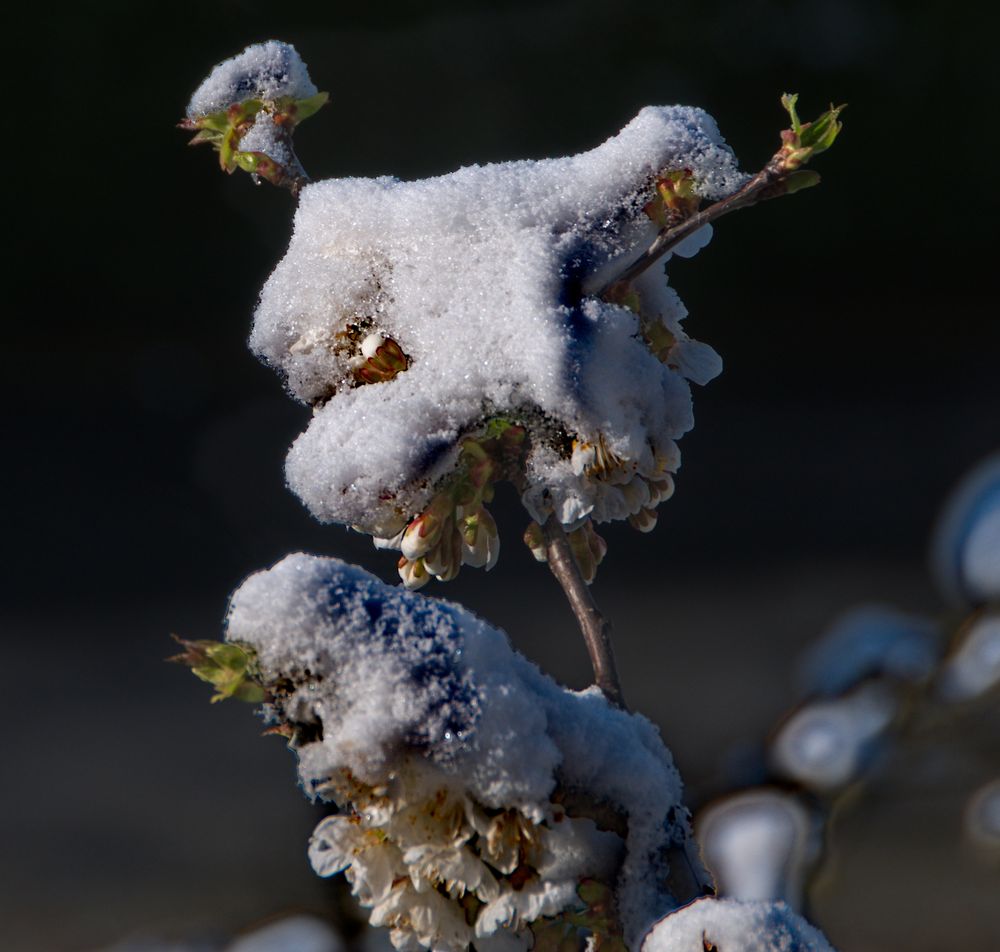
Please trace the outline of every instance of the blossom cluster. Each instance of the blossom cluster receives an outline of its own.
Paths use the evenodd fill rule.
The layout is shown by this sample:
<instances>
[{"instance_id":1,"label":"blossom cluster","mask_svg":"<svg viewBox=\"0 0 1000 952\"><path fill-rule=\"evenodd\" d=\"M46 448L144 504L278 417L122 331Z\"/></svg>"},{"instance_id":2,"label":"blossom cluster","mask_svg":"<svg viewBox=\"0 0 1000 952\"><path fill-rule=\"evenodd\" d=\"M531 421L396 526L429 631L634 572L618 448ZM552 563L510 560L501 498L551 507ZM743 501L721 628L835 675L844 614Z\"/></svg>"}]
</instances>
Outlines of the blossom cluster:
<instances>
[{"instance_id":1,"label":"blossom cluster","mask_svg":"<svg viewBox=\"0 0 1000 952\"><path fill-rule=\"evenodd\" d=\"M309 856L321 876L344 872L374 924L388 926L398 949L528 948L531 930L551 929L553 917L604 942L635 944L654 919L678 905L670 886L680 871L710 883L697 858L686 852L690 833L678 775L656 729L645 718L616 709L595 689L577 693L560 687L512 649L503 634L456 606L387 586L371 575L337 560L295 555L249 578L233 596L226 639L254 660L244 666L264 692L266 715L297 753L300 779L308 795L336 804L337 812L321 821L313 836Z\"/></svg>"},{"instance_id":2,"label":"blossom cluster","mask_svg":"<svg viewBox=\"0 0 1000 952\"><path fill-rule=\"evenodd\" d=\"M271 40L220 64L192 97L184 124L217 149L224 169L242 168L290 187L300 196L289 250L262 290L250 342L254 353L281 372L292 395L313 407L313 421L289 451L286 471L289 484L317 517L371 533L379 546L401 548L400 574L408 588L453 577L462 564L492 567L500 544L482 497L469 504L462 471L471 446L489 441L496 426L515 427L523 442L513 470L494 459L492 478L512 481L534 521L555 518L570 532L592 523L626 519L643 532L655 526L657 506L671 495L680 458L675 441L693 425L689 381L704 384L722 369L713 349L689 339L680 325L686 313L660 267L605 292L603 288L665 229L693 215L701 201L729 194L746 180L709 115L689 107L647 107L617 135L590 152L567 158L471 167L420 182L355 178L309 184L291 148L291 130L324 102L293 47ZM672 250L676 255L693 255L711 238L707 225Z\"/></svg>"},{"instance_id":3,"label":"blossom cluster","mask_svg":"<svg viewBox=\"0 0 1000 952\"><path fill-rule=\"evenodd\" d=\"M337 804L342 812L323 819L312 836L309 853L314 870L322 877L344 872L362 906L370 909L370 924L389 928L393 945L404 952L428 948L459 952L474 943L478 949L526 949L532 944L531 925L584 905L578 891L586 879L612 879L621 857L622 841L616 834L598 829L592 819L570 817L558 803L550 803L544 820L537 822L516 808L488 810L440 771L411 756L402 758L388 780L374 786L362 783L344 769L315 788L318 795Z\"/></svg>"}]
</instances>

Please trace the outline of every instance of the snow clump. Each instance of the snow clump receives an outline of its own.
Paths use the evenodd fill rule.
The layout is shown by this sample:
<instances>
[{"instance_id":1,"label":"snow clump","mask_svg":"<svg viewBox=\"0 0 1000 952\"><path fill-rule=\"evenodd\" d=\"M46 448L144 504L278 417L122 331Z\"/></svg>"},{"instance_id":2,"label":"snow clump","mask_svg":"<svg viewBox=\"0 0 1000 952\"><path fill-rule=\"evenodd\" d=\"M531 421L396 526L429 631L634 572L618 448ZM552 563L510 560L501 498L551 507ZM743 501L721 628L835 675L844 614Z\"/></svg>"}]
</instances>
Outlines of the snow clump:
<instances>
[{"instance_id":1,"label":"snow clump","mask_svg":"<svg viewBox=\"0 0 1000 952\"><path fill-rule=\"evenodd\" d=\"M706 898L694 902L660 920L648 934L642 944L642 952L835 952L822 933L795 913L784 902L759 902Z\"/></svg>"},{"instance_id":2,"label":"snow clump","mask_svg":"<svg viewBox=\"0 0 1000 952\"><path fill-rule=\"evenodd\" d=\"M666 888L668 852L687 843L690 832L678 774L656 728L645 718L616 709L594 688L577 693L562 688L511 648L504 634L455 605L389 587L366 572L337 560L296 554L246 580L232 597L226 639L252 650L268 702L265 712L297 753L300 779L306 794L336 803L341 811L318 824L309 855L320 876L344 871L374 924L388 926L397 949L465 950L471 942L479 948L527 949L531 922L584 906L577 889L586 878L613 886L621 930L632 946L652 921L677 904Z\"/></svg>"},{"instance_id":3,"label":"snow clump","mask_svg":"<svg viewBox=\"0 0 1000 952\"><path fill-rule=\"evenodd\" d=\"M186 110L188 118L192 119L226 110L233 104L252 99L271 101L286 98L300 100L315 96L318 90L311 80L306 66L293 46L287 43L273 40L249 46L241 53L217 65L192 95Z\"/></svg>"},{"instance_id":4,"label":"snow clump","mask_svg":"<svg viewBox=\"0 0 1000 952\"><path fill-rule=\"evenodd\" d=\"M746 181L711 117L698 108L646 107L620 133L591 151L573 157L469 167L424 181L352 178L317 182L302 189L290 247L262 290L250 340L254 353L281 373L292 396L313 407L313 420L289 451L285 472L290 486L319 520L351 525L398 549L404 529L454 480L464 443L487 435L497 424L517 426L526 436L513 479L532 518L541 523L552 513L566 528L627 518L644 531L654 525L656 505L669 496L680 457L675 441L693 426L689 380L703 385L722 370L712 348L688 338L681 326L687 312L658 264L618 292L595 296L600 287L648 247L664 222L653 213L664 182L685 181L693 203L729 194ZM711 236L707 225L673 250L680 256L694 254ZM408 576L401 561L401 575L414 587L427 577L421 565ZM439 577L451 577L456 560L443 557Z\"/></svg>"}]
</instances>

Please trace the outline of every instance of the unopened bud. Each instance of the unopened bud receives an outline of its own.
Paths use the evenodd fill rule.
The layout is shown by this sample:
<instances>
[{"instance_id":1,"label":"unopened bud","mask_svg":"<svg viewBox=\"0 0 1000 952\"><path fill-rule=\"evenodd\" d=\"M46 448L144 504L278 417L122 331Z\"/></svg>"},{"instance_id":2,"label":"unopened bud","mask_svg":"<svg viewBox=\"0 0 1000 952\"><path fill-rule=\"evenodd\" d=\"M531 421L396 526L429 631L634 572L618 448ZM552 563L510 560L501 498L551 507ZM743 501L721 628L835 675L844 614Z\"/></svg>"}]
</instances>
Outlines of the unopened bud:
<instances>
[{"instance_id":1,"label":"unopened bud","mask_svg":"<svg viewBox=\"0 0 1000 952\"><path fill-rule=\"evenodd\" d=\"M409 560L404 556L398 561L398 571L404 586L409 590L416 590L422 587L429 581L430 577L422 559Z\"/></svg>"},{"instance_id":2,"label":"unopened bud","mask_svg":"<svg viewBox=\"0 0 1000 952\"><path fill-rule=\"evenodd\" d=\"M537 523L533 521L528 524L522 538L536 560L540 562L547 562L547 548L542 527Z\"/></svg>"},{"instance_id":3,"label":"unopened bud","mask_svg":"<svg viewBox=\"0 0 1000 952\"><path fill-rule=\"evenodd\" d=\"M441 492L434 497L427 509L413 520L404 531L400 543L400 549L406 559L413 560L420 558L438 544L446 521L452 517L454 510L454 504L449 493Z\"/></svg>"},{"instance_id":4,"label":"unopened bud","mask_svg":"<svg viewBox=\"0 0 1000 952\"><path fill-rule=\"evenodd\" d=\"M643 508L634 514L628 517L628 521L631 526L641 532L647 533L653 530L656 526L658 517L656 511L649 509Z\"/></svg>"}]
</instances>

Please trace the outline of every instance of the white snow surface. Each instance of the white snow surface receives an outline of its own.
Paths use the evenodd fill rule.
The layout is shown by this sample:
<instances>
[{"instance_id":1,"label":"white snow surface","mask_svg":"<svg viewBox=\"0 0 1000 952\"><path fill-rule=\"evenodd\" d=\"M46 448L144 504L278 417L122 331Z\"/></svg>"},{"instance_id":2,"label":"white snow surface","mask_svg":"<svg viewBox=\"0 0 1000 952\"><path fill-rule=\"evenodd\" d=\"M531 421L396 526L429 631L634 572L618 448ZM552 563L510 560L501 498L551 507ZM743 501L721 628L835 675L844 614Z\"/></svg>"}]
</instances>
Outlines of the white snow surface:
<instances>
[{"instance_id":1,"label":"white snow surface","mask_svg":"<svg viewBox=\"0 0 1000 952\"><path fill-rule=\"evenodd\" d=\"M822 933L781 902L759 902L705 898L696 901L668 915L656 924L643 941L641 952L703 952L711 948L721 952L835 952Z\"/></svg>"},{"instance_id":2,"label":"white snow surface","mask_svg":"<svg viewBox=\"0 0 1000 952\"><path fill-rule=\"evenodd\" d=\"M656 886L666 876L661 849L689 834L679 776L656 728L645 718L613 708L595 688L578 693L562 688L511 648L505 635L457 605L390 587L363 570L334 559L295 554L247 579L231 598L226 638L254 649L265 684L288 679L296 686L282 708L299 722L322 724L322 738L298 746L300 780L308 795L343 767L367 784L385 783L400 766L404 754L416 752L441 771L458 789L488 808L516 808L537 823L549 817L555 784L611 804L628 816L627 852L618 884L623 919L634 938L674 902Z\"/></svg>"},{"instance_id":3,"label":"white snow surface","mask_svg":"<svg viewBox=\"0 0 1000 952\"><path fill-rule=\"evenodd\" d=\"M257 114L249 128L240 139L239 146L240 151L263 153L285 168L297 168L298 162L291 148L289 137L275 121L273 116L267 110Z\"/></svg>"},{"instance_id":4,"label":"white snow surface","mask_svg":"<svg viewBox=\"0 0 1000 952\"><path fill-rule=\"evenodd\" d=\"M544 442L554 428L593 443L601 433L609 449L638 468L652 470L654 452L676 458L673 442L693 425L688 379L703 383L719 372L722 364L711 348L689 340L679 325L686 312L657 264L635 283L650 314L659 314L678 342L667 367L642 342L635 313L584 294L583 288L642 252L657 232L642 210L659 172L689 168L706 199L728 194L745 181L711 117L698 108L646 107L617 135L593 150L573 157L469 167L425 181L352 178L319 182L303 188L288 251L262 290L249 344L256 355L282 373L293 396L316 407L312 421L290 450L286 470L289 484L319 519L361 526L377 535L390 535L425 506L434 484L453 467L458 439L498 412L528 425L534 438L525 503L540 522L553 509L567 526L592 513L599 500L588 480ZM392 380L354 387L341 333L351 321L398 342L411 364ZM691 255L709 238L706 228L676 250Z\"/></svg>"},{"instance_id":5,"label":"white snow surface","mask_svg":"<svg viewBox=\"0 0 1000 952\"><path fill-rule=\"evenodd\" d=\"M287 96L297 100L317 95L318 90L310 79L306 66L293 46L280 41L273 40L249 46L241 53L217 65L193 94L187 108L187 116L192 119L208 114L223 111L233 104L251 99L272 100Z\"/></svg>"}]
</instances>

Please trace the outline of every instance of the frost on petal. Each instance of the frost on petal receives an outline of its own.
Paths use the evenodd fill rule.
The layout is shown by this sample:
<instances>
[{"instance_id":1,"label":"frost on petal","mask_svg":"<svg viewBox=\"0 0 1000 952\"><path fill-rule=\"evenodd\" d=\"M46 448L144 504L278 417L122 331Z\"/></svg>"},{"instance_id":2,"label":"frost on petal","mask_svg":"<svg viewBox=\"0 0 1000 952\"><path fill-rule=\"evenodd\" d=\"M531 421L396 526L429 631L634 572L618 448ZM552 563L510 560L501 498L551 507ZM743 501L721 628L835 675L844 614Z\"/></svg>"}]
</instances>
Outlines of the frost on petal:
<instances>
[{"instance_id":1,"label":"frost on petal","mask_svg":"<svg viewBox=\"0 0 1000 952\"><path fill-rule=\"evenodd\" d=\"M232 104L252 99L271 100L287 97L294 99L305 99L317 94L317 89L310 79L305 65L292 45L272 40L249 46L241 53L217 65L192 96L187 108L188 118L193 118L222 111Z\"/></svg>"},{"instance_id":2,"label":"frost on petal","mask_svg":"<svg viewBox=\"0 0 1000 952\"><path fill-rule=\"evenodd\" d=\"M649 932L642 943L641 952L705 952L708 948L720 952L834 952L822 933L795 913L784 902L756 902L705 898L690 904L660 920Z\"/></svg>"},{"instance_id":3,"label":"frost on petal","mask_svg":"<svg viewBox=\"0 0 1000 952\"><path fill-rule=\"evenodd\" d=\"M647 106L620 133L590 152L567 158L470 167L426 181L402 182L394 178L327 180L303 188L288 252L263 288L250 341L253 351L282 374L292 395L315 407L311 424L288 453L288 483L319 519L366 527L375 534L400 515L417 516L456 464L457 441L499 414L527 427L530 439L527 492L534 512L556 512L567 525L593 509L588 477L574 472L564 448L575 438L594 442L602 433L621 457L634 467L692 427L688 380L706 381L720 369L713 351L686 341L673 365L662 363L636 335L637 315L584 292L597 275L622 267L649 243L657 229L643 211L658 173L673 168L691 170L698 193L709 199L731 192L745 180L712 119L700 109ZM408 360L392 378L359 384L355 371L372 336L395 340ZM710 229L702 229L674 252L691 255L709 239ZM468 555L473 565L484 560L474 538ZM643 282L666 286L662 268Z\"/></svg>"}]
</instances>

